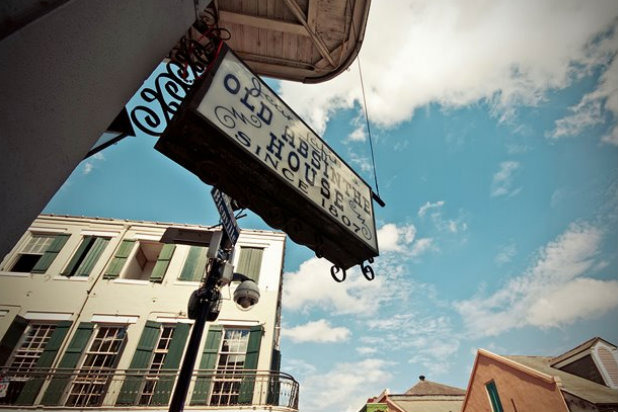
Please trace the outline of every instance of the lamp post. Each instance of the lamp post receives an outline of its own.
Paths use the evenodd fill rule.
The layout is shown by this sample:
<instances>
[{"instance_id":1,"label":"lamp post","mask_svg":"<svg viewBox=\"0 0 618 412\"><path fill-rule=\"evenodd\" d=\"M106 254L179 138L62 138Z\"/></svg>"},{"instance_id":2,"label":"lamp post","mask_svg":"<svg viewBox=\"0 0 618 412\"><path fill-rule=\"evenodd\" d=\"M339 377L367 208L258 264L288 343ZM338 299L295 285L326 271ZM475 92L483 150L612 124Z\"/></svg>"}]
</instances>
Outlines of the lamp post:
<instances>
[{"instance_id":1,"label":"lamp post","mask_svg":"<svg viewBox=\"0 0 618 412\"><path fill-rule=\"evenodd\" d=\"M239 307L244 310L249 309L259 301L260 294L257 286L254 281L241 274L233 273L233 267L228 261L234 248L226 234L220 231L212 232L185 230L180 231L171 227L163 236L161 240L167 243L178 243L183 244L216 247L216 253L212 254L207 265L202 283L199 288L192 293L188 306L188 317L195 320L181 367L176 385L169 406L169 412L179 412L183 410L206 321L215 321L220 313L221 297L220 288L229 285L231 281L237 280L241 281L234 294L234 300Z\"/></svg>"}]
</instances>

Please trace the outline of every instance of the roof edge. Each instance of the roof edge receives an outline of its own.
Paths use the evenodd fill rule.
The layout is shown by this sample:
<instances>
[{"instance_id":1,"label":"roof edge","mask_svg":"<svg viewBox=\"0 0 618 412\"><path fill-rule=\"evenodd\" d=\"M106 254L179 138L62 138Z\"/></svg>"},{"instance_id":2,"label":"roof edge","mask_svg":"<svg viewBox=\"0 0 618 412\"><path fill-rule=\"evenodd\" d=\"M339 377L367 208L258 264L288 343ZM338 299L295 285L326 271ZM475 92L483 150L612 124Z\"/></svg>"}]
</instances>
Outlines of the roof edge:
<instances>
[{"instance_id":1,"label":"roof edge","mask_svg":"<svg viewBox=\"0 0 618 412\"><path fill-rule=\"evenodd\" d=\"M324 75L313 77L307 77L301 82L308 84L312 84L321 83L332 79L336 77L348 68L354 61L358 57L365 35L371 1L372 0L365 0L365 7L362 13L360 21L360 28L350 52L342 63L331 71ZM353 12L351 24L351 31L355 32L354 23L354 14Z\"/></svg>"},{"instance_id":2,"label":"roof edge","mask_svg":"<svg viewBox=\"0 0 618 412\"><path fill-rule=\"evenodd\" d=\"M484 349L479 349L478 354L492 359L502 363L515 369L527 374L538 378L548 383L556 383L560 387L562 386L561 381L559 378L553 375L549 375L532 368L500 355L498 355Z\"/></svg>"}]
</instances>

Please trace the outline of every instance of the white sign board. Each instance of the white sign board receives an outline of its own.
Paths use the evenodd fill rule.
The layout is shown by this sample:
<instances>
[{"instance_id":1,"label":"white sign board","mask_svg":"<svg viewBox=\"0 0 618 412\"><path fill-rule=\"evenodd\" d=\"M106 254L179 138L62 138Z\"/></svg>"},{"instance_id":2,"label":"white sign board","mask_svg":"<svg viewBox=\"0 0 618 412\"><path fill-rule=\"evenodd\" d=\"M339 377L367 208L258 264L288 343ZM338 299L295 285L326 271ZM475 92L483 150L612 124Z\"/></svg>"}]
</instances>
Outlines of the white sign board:
<instances>
[{"instance_id":1,"label":"white sign board","mask_svg":"<svg viewBox=\"0 0 618 412\"><path fill-rule=\"evenodd\" d=\"M334 220L352 233L377 253L378 249L374 219L371 188L273 92L232 53L227 53L217 70L209 88L196 110L223 132L223 134L274 172L285 182L299 192L309 201L320 208Z\"/></svg>"}]
</instances>

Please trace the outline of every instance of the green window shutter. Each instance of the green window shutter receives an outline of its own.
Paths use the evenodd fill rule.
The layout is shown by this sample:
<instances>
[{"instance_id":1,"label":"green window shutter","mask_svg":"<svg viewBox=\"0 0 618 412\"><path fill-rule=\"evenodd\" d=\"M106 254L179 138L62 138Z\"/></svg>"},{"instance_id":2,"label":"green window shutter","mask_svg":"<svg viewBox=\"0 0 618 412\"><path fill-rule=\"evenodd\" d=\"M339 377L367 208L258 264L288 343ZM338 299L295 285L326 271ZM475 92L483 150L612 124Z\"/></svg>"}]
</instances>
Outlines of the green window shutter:
<instances>
[{"instance_id":1,"label":"green window shutter","mask_svg":"<svg viewBox=\"0 0 618 412\"><path fill-rule=\"evenodd\" d=\"M494 381L492 381L486 384L486 388L488 392L492 408L492 412L503 412L503 408L498 394L497 388Z\"/></svg>"},{"instance_id":2,"label":"green window shutter","mask_svg":"<svg viewBox=\"0 0 618 412\"><path fill-rule=\"evenodd\" d=\"M92 246L85 257L83 261L77 269L76 276L85 277L89 276L97 261L109 242L109 239L105 238L96 238Z\"/></svg>"},{"instance_id":3,"label":"green window shutter","mask_svg":"<svg viewBox=\"0 0 618 412\"><path fill-rule=\"evenodd\" d=\"M207 257L208 247L191 246L190 250L189 252L179 279L183 281L200 281L204 273L208 258Z\"/></svg>"},{"instance_id":4,"label":"green window shutter","mask_svg":"<svg viewBox=\"0 0 618 412\"><path fill-rule=\"evenodd\" d=\"M94 327L93 323L85 322L81 322L78 326L65 352L58 365L59 369L72 369L76 368L81 357L92 334ZM41 402L44 405L60 405L63 396L67 386L71 381L71 376L65 372L60 372L59 376L53 377L45 393Z\"/></svg>"},{"instance_id":5,"label":"green window shutter","mask_svg":"<svg viewBox=\"0 0 618 412\"><path fill-rule=\"evenodd\" d=\"M246 356L244 366L246 372L240 387L238 400L239 404L251 404L253 399L253 392L255 384L255 370L257 366L261 341L263 330L262 326L253 326L250 330Z\"/></svg>"},{"instance_id":6,"label":"green window shutter","mask_svg":"<svg viewBox=\"0 0 618 412\"><path fill-rule=\"evenodd\" d=\"M127 259L131 252L135 243L135 240L123 240L118 248L114 257L104 274L104 279L113 279L118 277L127 260Z\"/></svg>"},{"instance_id":7,"label":"green window shutter","mask_svg":"<svg viewBox=\"0 0 618 412\"><path fill-rule=\"evenodd\" d=\"M151 401L151 405L167 405L170 398L173 387L176 377L170 374L173 372L178 372L180 361L184 352L187 339L191 325L184 323L177 323L175 327L165 360L162 366L162 370L167 373L160 377Z\"/></svg>"},{"instance_id":8,"label":"green window shutter","mask_svg":"<svg viewBox=\"0 0 618 412\"><path fill-rule=\"evenodd\" d=\"M91 236L87 236L83 238L83 239L78 248L69 262L69 263L65 269L60 275L67 276L72 276L75 272L76 267L83 261L84 255L92 243L94 238Z\"/></svg>"},{"instance_id":9,"label":"green window shutter","mask_svg":"<svg viewBox=\"0 0 618 412\"><path fill-rule=\"evenodd\" d=\"M219 325L211 325L209 328L206 340L202 354L199 367L200 371L208 376L197 377L192 397L191 398L191 405L207 405L209 400L210 389L212 378L212 374L215 369L223 333L223 328Z\"/></svg>"},{"instance_id":10,"label":"green window shutter","mask_svg":"<svg viewBox=\"0 0 618 412\"><path fill-rule=\"evenodd\" d=\"M60 348L65 339L72 324L72 321L60 321L56 326L49 339L41 355L34 366L37 368L51 368ZM19 405L32 405L34 402L44 382L45 378L43 377L35 377L27 382L21 392L16 402Z\"/></svg>"},{"instance_id":11,"label":"green window shutter","mask_svg":"<svg viewBox=\"0 0 618 412\"><path fill-rule=\"evenodd\" d=\"M69 234L61 234L57 235L43 255L36 264L32 270L32 273L45 273L46 271L55 259L60 251L67 241L70 236Z\"/></svg>"},{"instance_id":12,"label":"green window shutter","mask_svg":"<svg viewBox=\"0 0 618 412\"><path fill-rule=\"evenodd\" d=\"M241 249L237 272L242 274L248 277L258 283L259 279L261 265L263 252L263 248L241 247Z\"/></svg>"},{"instance_id":13,"label":"green window shutter","mask_svg":"<svg viewBox=\"0 0 618 412\"><path fill-rule=\"evenodd\" d=\"M7 331L0 342L0 366L5 366L5 365L19 341L25 330L29 322L21 316L17 315L9 327Z\"/></svg>"},{"instance_id":14,"label":"green window shutter","mask_svg":"<svg viewBox=\"0 0 618 412\"><path fill-rule=\"evenodd\" d=\"M144 370L149 368L153 351L159 339L161 328L161 324L157 322L147 321L134 354L130 367L116 402L119 405L136 405L142 387Z\"/></svg>"},{"instance_id":15,"label":"green window shutter","mask_svg":"<svg viewBox=\"0 0 618 412\"><path fill-rule=\"evenodd\" d=\"M156 282L161 283L168 267L171 259L173 255L175 249L175 245L171 244L165 244L162 249L156 262L151 274L150 279L151 282Z\"/></svg>"}]
</instances>

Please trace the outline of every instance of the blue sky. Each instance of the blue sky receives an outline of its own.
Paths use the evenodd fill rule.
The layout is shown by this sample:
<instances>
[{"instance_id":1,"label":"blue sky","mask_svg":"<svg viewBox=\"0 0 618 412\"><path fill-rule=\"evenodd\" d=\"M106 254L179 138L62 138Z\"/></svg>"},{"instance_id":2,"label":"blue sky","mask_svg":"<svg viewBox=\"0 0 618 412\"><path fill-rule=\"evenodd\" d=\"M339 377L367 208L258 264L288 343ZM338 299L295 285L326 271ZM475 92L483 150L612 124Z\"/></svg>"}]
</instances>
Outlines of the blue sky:
<instances>
[{"instance_id":1,"label":"blue sky","mask_svg":"<svg viewBox=\"0 0 618 412\"><path fill-rule=\"evenodd\" d=\"M388 206L375 208L381 253L374 266L377 276L373 282L366 281L358 271L351 271L345 283L337 284L330 278L330 263L316 259L308 249L289 242L286 250L282 346L283 368L301 382L301 411L318 411L326 409L357 411L365 400L386 388L396 393L407 390L422 373L431 380L465 388L478 347L505 354L556 355L596 335L618 343L618 137L618 2L603 2L438 2L408 1L395 8L383 2L373 2L361 55L361 60L374 143L380 194ZM207 185L154 150L155 138L142 135L128 139L81 163L44 211L50 213L207 224L218 221ZM342 157L373 185L357 64L327 84L314 85L269 81L281 95ZM258 217L252 214L238 222L245 228L268 228Z\"/></svg>"}]
</instances>

